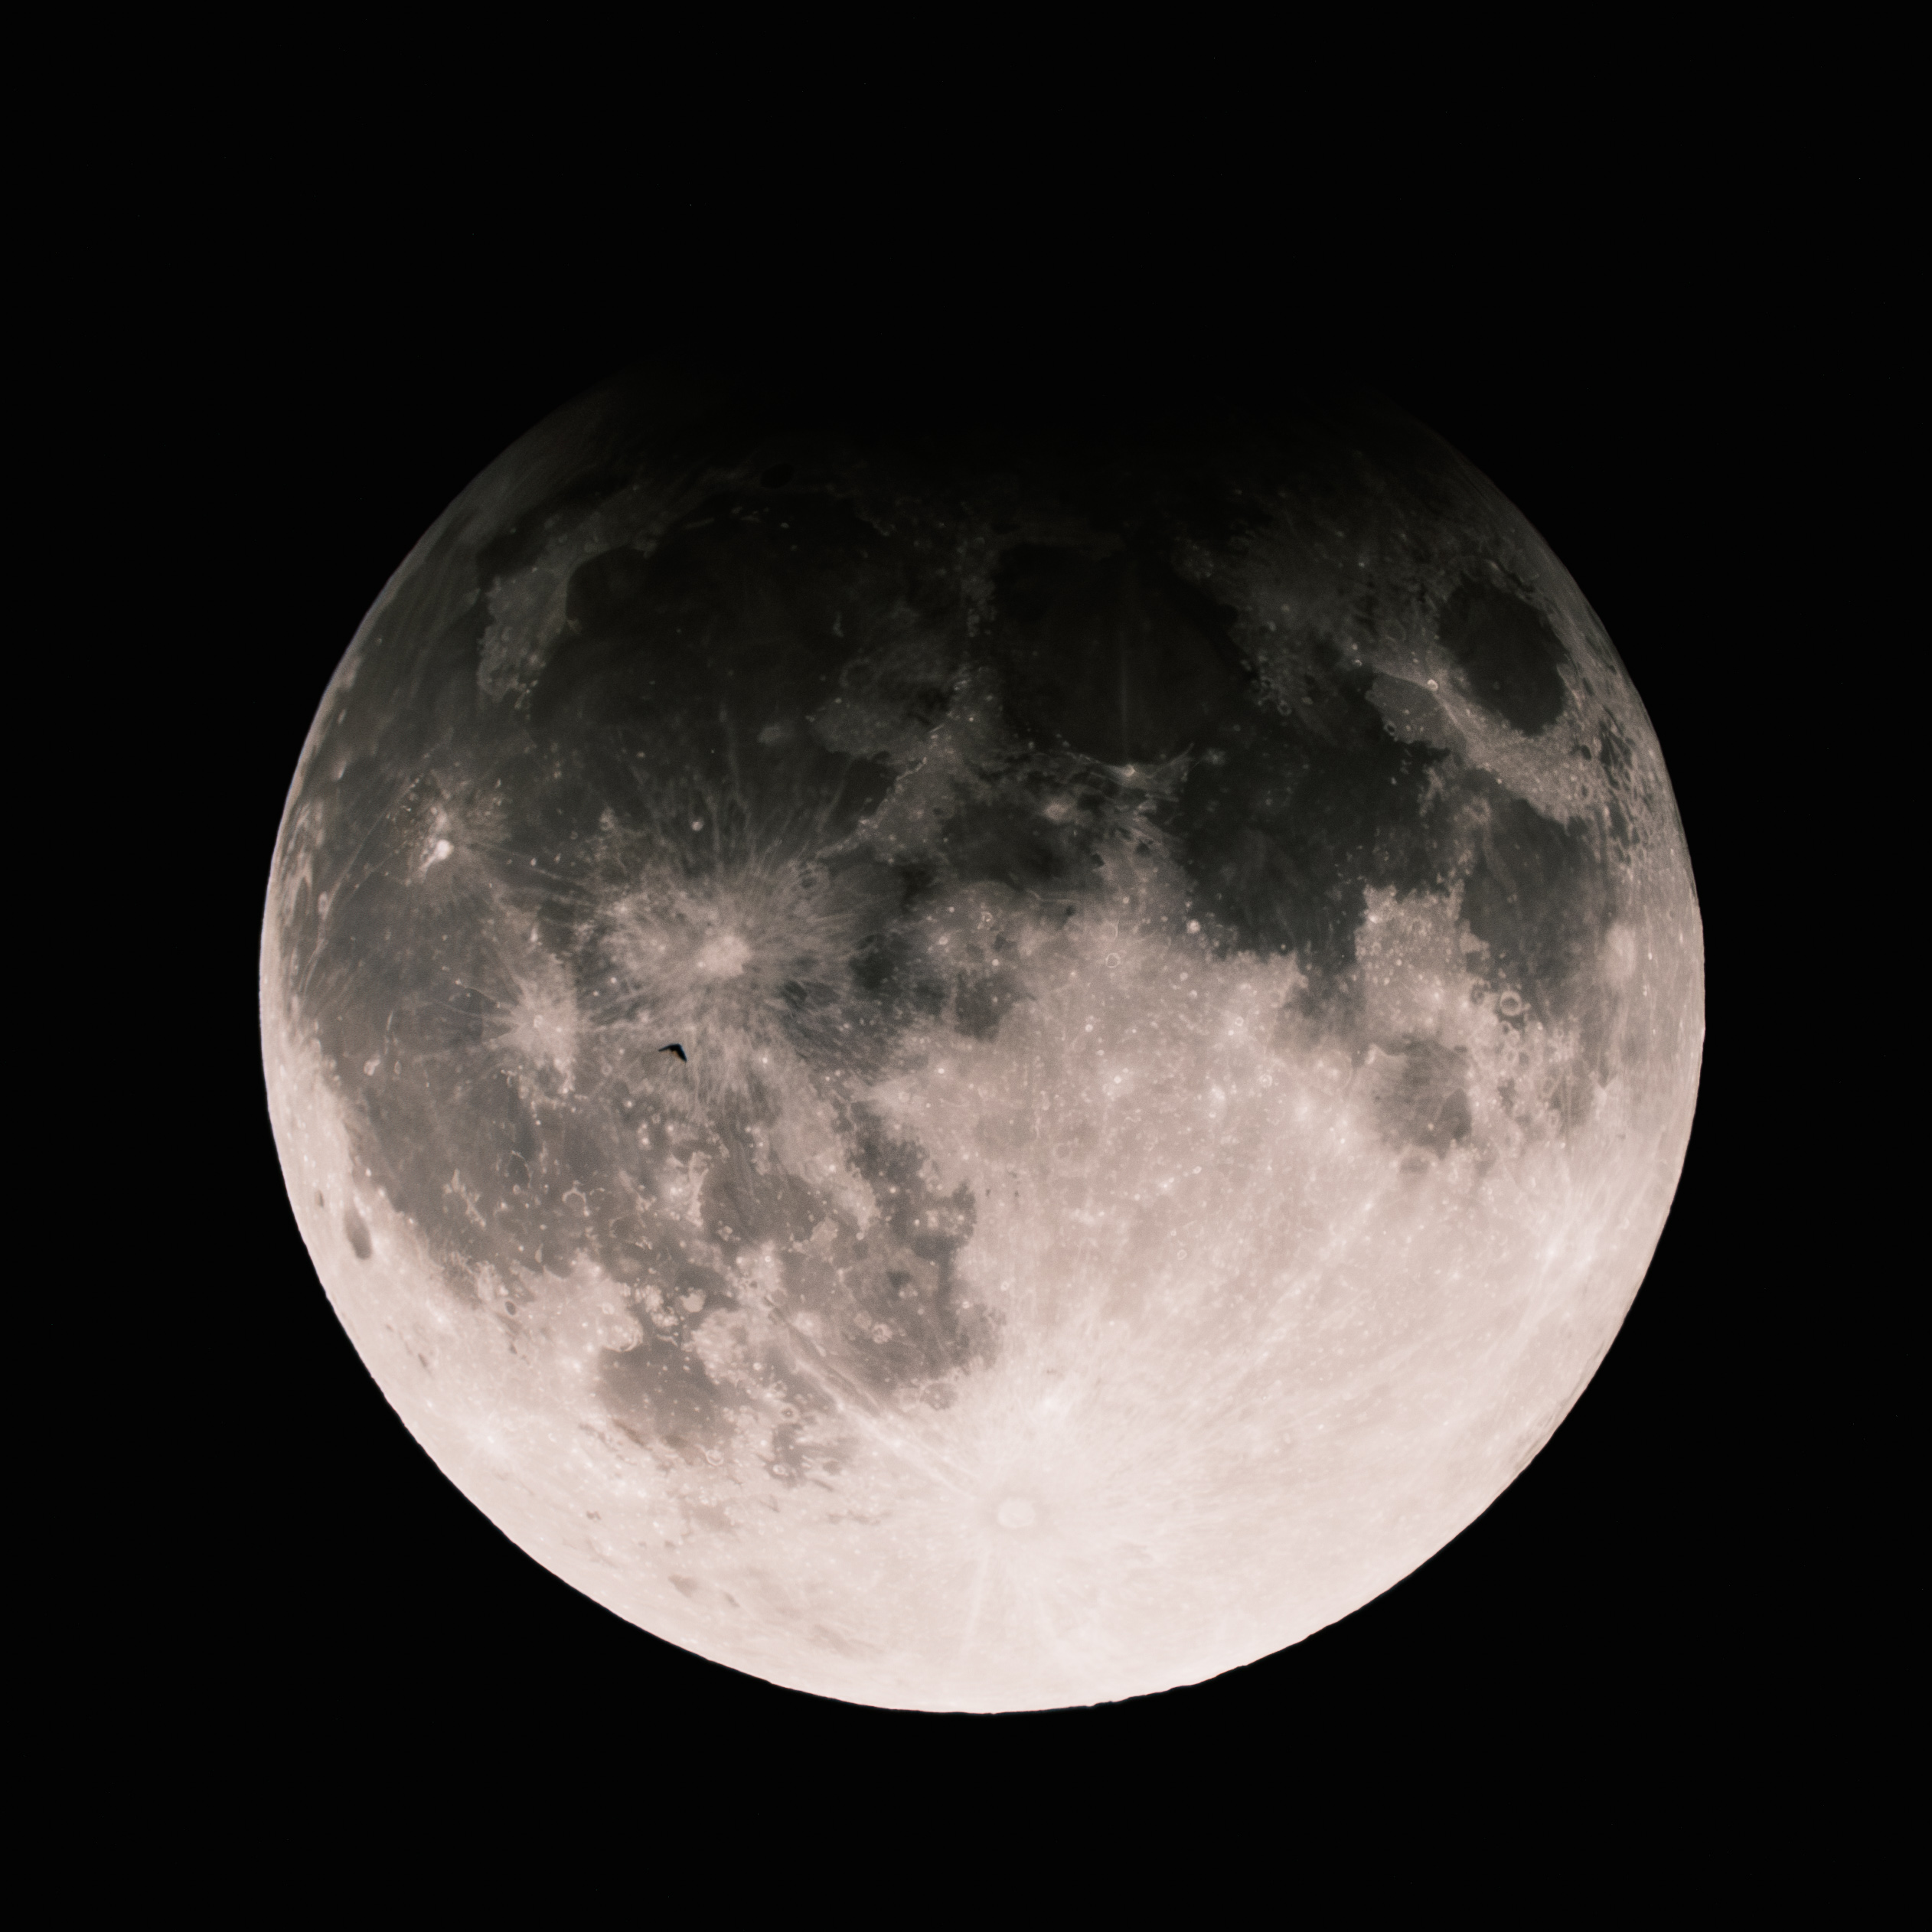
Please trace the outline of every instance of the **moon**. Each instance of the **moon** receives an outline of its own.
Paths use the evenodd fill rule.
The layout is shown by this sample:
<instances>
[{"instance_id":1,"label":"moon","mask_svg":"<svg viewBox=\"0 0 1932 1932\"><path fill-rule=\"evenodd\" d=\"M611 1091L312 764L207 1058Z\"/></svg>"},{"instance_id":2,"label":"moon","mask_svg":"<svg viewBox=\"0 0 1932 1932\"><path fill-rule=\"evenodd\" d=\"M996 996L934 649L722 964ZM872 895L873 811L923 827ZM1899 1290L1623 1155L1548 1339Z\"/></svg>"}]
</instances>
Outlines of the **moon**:
<instances>
[{"instance_id":1,"label":"moon","mask_svg":"<svg viewBox=\"0 0 1932 1932\"><path fill-rule=\"evenodd\" d=\"M664 373L631 372L557 411L494 462L442 514L381 592L320 702L281 821L262 931L261 1020L269 1111L295 1214L330 1302L386 1397L447 1477L527 1553L599 1604L690 1651L782 1686L874 1706L982 1712L1093 1705L1199 1682L1293 1644L1385 1591L1476 1519L1549 1438L1607 1350L1645 1274L1682 1170L1702 1046L1702 938L1687 849L1654 731L1602 625L1542 539L1482 475L1387 402L1339 394L1232 418L883 426L785 409Z\"/></svg>"}]
</instances>

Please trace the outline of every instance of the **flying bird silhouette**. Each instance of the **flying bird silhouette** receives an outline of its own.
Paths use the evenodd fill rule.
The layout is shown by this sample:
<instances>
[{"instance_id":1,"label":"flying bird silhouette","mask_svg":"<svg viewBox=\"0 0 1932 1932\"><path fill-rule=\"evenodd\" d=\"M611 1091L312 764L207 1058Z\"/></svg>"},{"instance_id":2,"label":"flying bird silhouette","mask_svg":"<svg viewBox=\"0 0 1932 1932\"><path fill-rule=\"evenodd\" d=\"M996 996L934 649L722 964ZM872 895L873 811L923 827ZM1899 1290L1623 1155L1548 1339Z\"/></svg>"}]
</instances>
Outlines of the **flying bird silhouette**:
<instances>
[{"instance_id":1,"label":"flying bird silhouette","mask_svg":"<svg viewBox=\"0 0 1932 1932\"><path fill-rule=\"evenodd\" d=\"M658 1049L659 1052L675 1054L681 1063L688 1064L688 1058L682 1045L674 1043Z\"/></svg>"}]
</instances>

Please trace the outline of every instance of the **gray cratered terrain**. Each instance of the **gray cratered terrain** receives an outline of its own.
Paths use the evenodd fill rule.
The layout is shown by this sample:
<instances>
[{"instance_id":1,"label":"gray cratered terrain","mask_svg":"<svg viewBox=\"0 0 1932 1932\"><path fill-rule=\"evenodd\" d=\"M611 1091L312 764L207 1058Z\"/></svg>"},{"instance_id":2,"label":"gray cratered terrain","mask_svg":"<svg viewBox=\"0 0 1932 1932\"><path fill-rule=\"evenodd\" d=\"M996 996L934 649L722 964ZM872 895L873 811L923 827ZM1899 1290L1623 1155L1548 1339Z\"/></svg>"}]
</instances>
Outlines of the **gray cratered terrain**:
<instances>
[{"instance_id":1,"label":"gray cratered terrain","mask_svg":"<svg viewBox=\"0 0 1932 1932\"><path fill-rule=\"evenodd\" d=\"M439 1467L524 1549L599 1602L681 1646L786 1686L887 1706L987 1710L1094 1702L1196 1681L1294 1642L1388 1588L1478 1515L1551 1434L1608 1346L1648 1265L1686 1147L1702 1038L1701 933L1686 847L1653 732L1598 619L1532 529L1467 463L1385 403L1334 400L1261 419L915 434L816 427L687 386L633 375L563 409L493 463L428 533L379 598L325 695L289 797L268 893L261 993L271 1111L293 1203L322 1281L370 1372Z\"/></svg>"}]
</instances>

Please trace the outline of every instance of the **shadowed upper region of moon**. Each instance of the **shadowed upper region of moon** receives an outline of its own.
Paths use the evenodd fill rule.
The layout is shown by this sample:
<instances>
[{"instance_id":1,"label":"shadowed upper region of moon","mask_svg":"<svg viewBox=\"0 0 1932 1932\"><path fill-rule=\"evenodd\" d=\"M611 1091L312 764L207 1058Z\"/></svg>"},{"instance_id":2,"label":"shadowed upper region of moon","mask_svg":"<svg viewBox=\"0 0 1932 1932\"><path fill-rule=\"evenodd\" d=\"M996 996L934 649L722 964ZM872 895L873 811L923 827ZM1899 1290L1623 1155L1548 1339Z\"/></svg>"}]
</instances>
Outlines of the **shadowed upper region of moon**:
<instances>
[{"instance_id":1,"label":"shadowed upper region of moon","mask_svg":"<svg viewBox=\"0 0 1932 1932\"><path fill-rule=\"evenodd\" d=\"M936 1582L873 1581L874 1608L840 1595L859 1555L825 1556L848 1525L919 1510L894 1483L990 1486L968 1521L1048 1552L1080 1517L1042 1464L1011 1494L991 1414L1059 1414L1097 1335L1141 1336L1151 1366L1239 1343L1377 1382L1369 1341L1339 1341L1332 1265L1402 1333L1453 1333L1455 1287L1406 1288L1419 1248L1328 1225L1353 1192L1473 1243L1509 1255L1491 1177L1514 1176L1522 1202L1562 1203L1579 1148L1682 1147L1702 1011L1694 893L1655 740L1601 625L1533 530L1452 451L1376 398L1330 396L1251 415L1094 426L805 423L681 380L638 373L579 400L504 454L432 529L375 605L323 700L284 816L263 934L264 1033L279 1139L312 1250L390 1397L474 1495L491 1454L523 1468L517 1493L641 1497L628 1542L573 1580L684 1641L765 1590L766 1608L713 1652L842 1695L890 1654L893 1700L997 1705L999 1666L948 1689L880 1620L896 1589L981 1627ZM1571 1396L1596 1316L1506 1384L1531 1419L1483 1422L1485 1444L1549 1426ZM544 1415L605 1473L566 1479L497 1416ZM1139 1676L1096 1637L1094 1694L1195 1666L1156 1661ZM1311 1436L1249 1418L1237 1433L1258 1467ZM1053 1669L1012 1665L1014 1699L1055 1701ZM1630 1228L1659 1219L1651 1167L1635 1163ZM485 1503L549 1549L588 1532L530 1526L511 1501ZM1543 1333L1529 1314L1490 1314L1494 1334ZM1163 1428L1157 1392L1134 1428Z\"/></svg>"},{"instance_id":2,"label":"shadowed upper region of moon","mask_svg":"<svg viewBox=\"0 0 1932 1932\"><path fill-rule=\"evenodd\" d=\"M1082 755L1112 765L1171 758L1197 741L1207 742L1251 680L1230 635L1237 614L1181 578L1159 552L1143 556L1128 549L1092 558L1069 547L1017 544L1004 552L994 575L994 596L1002 623L1007 709L1022 738L1063 744Z\"/></svg>"}]
</instances>

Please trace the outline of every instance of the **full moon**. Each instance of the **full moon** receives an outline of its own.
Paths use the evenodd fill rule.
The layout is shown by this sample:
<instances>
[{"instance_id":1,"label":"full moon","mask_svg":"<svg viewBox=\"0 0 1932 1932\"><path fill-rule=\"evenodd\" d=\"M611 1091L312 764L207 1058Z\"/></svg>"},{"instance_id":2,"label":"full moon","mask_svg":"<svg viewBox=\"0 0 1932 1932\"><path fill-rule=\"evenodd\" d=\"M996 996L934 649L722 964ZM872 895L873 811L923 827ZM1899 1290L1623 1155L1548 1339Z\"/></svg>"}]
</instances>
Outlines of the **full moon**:
<instances>
[{"instance_id":1,"label":"full moon","mask_svg":"<svg viewBox=\"0 0 1932 1932\"><path fill-rule=\"evenodd\" d=\"M450 1480L526 1552L596 1602L674 1644L783 1686L888 1708L993 1712L1088 1705L1195 1683L1293 1644L1385 1591L1480 1515L1550 1437L1607 1351L1646 1273L1689 1136L1702 1041L1702 931L1685 841L1655 733L1604 626L1536 532L1467 461L1384 401L1334 397L1235 417L882 428L635 373L563 407L499 457L444 513L383 589L323 696L289 793L268 886L259 986L269 1111L295 1216L330 1301L385 1396Z\"/></svg>"}]
</instances>

